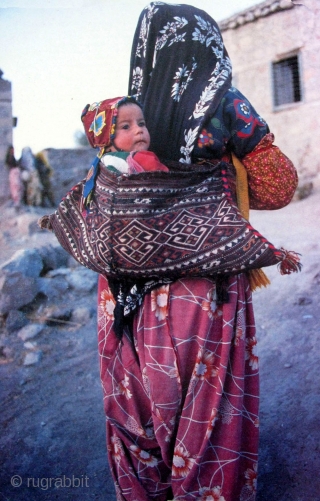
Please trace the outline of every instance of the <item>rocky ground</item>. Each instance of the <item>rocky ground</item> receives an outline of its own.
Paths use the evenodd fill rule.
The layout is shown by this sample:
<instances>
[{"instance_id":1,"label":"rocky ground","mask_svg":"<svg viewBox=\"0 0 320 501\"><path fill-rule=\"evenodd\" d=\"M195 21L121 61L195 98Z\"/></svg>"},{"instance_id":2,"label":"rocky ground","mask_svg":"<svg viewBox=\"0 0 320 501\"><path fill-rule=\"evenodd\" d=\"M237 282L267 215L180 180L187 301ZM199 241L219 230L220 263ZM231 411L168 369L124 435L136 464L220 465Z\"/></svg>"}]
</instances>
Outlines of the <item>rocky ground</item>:
<instances>
[{"instance_id":1,"label":"rocky ground","mask_svg":"<svg viewBox=\"0 0 320 501\"><path fill-rule=\"evenodd\" d=\"M10 260L16 250L27 249L22 258L31 260L25 273L30 279L39 256L47 263L36 281L39 291L32 302L21 307L15 298L27 292L22 281L28 279L9 268L12 278L23 277L10 284L10 294L15 307L9 311L4 301L0 302L3 312L0 333L1 421L0 451L2 467L0 479L0 501L18 500L29 501L58 499L64 501L93 499L107 501L115 501L113 485L107 465L102 394L99 381L96 333L96 276L59 253L55 239L51 234L37 231L35 221L48 210L42 209L26 209L17 215L10 206L2 206L0 214L0 265ZM319 190L316 186L314 193L304 200L293 202L282 211L252 213L251 221L273 244L302 253L303 272L283 277L273 268L266 271L272 282L270 287L255 293L254 298L261 369L261 436L258 501L320 501L320 431L319 422L320 400L320 368L317 343L319 339L320 323L319 303L320 295L319 223L320 219ZM2 296L5 285L1 277Z\"/></svg>"}]
</instances>

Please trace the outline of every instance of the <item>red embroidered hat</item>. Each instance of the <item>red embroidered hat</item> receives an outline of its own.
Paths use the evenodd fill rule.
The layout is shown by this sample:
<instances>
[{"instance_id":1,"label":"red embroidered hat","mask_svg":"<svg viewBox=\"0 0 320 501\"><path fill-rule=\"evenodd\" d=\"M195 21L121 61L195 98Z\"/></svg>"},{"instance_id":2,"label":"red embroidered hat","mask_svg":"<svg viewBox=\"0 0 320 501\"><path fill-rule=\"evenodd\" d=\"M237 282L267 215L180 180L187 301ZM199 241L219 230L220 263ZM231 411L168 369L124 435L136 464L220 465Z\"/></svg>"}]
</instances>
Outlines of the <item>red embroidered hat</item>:
<instances>
[{"instance_id":1,"label":"red embroidered hat","mask_svg":"<svg viewBox=\"0 0 320 501\"><path fill-rule=\"evenodd\" d=\"M100 147L107 147L111 145L115 136L116 123L119 106L125 103L131 103L136 104L141 107L140 103L130 96L125 96L123 97L119 97L108 99L88 105L84 109L81 115L81 119L83 123L86 135L91 146L95 148Z\"/></svg>"}]
</instances>

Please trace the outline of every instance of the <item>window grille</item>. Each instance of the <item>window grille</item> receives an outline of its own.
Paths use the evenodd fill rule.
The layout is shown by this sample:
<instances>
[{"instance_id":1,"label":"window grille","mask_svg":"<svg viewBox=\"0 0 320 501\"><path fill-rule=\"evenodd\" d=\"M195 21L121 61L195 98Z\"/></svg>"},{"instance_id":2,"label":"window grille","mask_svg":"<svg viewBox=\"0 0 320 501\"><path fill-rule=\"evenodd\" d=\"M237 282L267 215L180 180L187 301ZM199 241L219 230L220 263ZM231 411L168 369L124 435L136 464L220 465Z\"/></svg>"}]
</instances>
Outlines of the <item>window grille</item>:
<instances>
[{"instance_id":1,"label":"window grille","mask_svg":"<svg viewBox=\"0 0 320 501\"><path fill-rule=\"evenodd\" d=\"M272 67L273 71L274 101L276 107L286 104L297 102L301 101L301 90L299 68L298 56L293 56L275 63L274 62Z\"/></svg>"}]
</instances>

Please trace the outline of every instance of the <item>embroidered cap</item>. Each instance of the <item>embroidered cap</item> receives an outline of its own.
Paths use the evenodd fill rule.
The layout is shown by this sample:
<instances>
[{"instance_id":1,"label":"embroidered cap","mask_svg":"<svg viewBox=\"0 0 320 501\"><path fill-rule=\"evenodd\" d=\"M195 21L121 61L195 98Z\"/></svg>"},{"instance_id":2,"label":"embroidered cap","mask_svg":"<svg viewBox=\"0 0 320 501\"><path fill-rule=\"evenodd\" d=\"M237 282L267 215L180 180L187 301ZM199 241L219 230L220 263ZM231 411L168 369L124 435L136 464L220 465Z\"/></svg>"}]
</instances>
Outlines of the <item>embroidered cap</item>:
<instances>
[{"instance_id":1,"label":"embroidered cap","mask_svg":"<svg viewBox=\"0 0 320 501\"><path fill-rule=\"evenodd\" d=\"M108 99L88 105L84 109L81 115L81 119L83 123L86 135L91 146L95 148L102 147L107 147L111 145L115 137L115 131L119 105L130 103L137 104L141 109L141 104L134 98L130 96L125 96L123 97L119 97Z\"/></svg>"}]
</instances>

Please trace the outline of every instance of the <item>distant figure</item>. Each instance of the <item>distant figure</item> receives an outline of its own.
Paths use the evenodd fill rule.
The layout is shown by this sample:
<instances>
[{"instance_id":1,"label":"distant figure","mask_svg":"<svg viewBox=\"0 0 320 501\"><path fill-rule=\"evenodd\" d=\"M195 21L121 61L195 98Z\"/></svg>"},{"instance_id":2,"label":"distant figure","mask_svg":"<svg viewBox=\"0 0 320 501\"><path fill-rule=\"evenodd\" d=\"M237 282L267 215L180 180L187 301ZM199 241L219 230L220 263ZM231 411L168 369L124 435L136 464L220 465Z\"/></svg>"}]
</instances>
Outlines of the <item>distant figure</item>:
<instances>
[{"instance_id":1,"label":"distant figure","mask_svg":"<svg viewBox=\"0 0 320 501\"><path fill-rule=\"evenodd\" d=\"M18 210L20 208L23 196L23 185L21 177L21 171L17 161L14 154L14 148L11 144L8 148L5 160L5 162L9 170L9 178L10 196L13 201L14 207Z\"/></svg>"},{"instance_id":2,"label":"distant figure","mask_svg":"<svg viewBox=\"0 0 320 501\"><path fill-rule=\"evenodd\" d=\"M24 147L22 151L21 157L19 161L22 172L22 179L24 183L25 190L24 195L24 200L27 205L40 206L42 201L42 186L38 172L35 165L35 158L30 147Z\"/></svg>"},{"instance_id":3,"label":"distant figure","mask_svg":"<svg viewBox=\"0 0 320 501\"><path fill-rule=\"evenodd\" d=\"M41 204L44 208L46 205L46 200L47 198L51 207L55 207L54 195L52 190L51 179L53 170L48 161L47 154L45 150L43 150L35 155L35 166L39 175L42 186L41 200Z\"/></svg>"}]
</instances>

